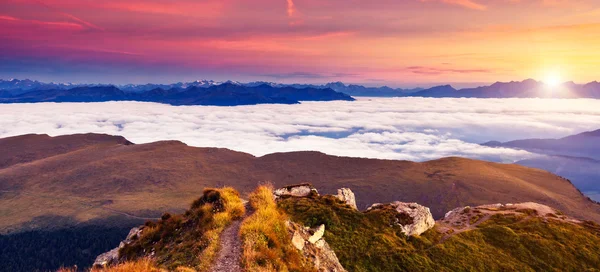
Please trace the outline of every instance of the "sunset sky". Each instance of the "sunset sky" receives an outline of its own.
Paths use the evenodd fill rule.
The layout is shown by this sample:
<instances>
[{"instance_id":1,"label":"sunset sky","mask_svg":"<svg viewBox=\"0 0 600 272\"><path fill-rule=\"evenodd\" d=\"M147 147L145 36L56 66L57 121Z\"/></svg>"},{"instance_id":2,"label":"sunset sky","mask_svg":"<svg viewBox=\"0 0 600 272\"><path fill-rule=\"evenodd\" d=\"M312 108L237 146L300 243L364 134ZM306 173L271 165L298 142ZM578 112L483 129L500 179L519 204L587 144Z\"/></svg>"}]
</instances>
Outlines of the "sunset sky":
<instances>
[{"instance_id":1,"label":"sunset sky","mask_svg":"<svg viewBox=\"0 0 600 272\"><path fill-rule=\"evenodd\" d=\"M441 83L464 85L533 78L543 80L550 76L582 83L600 79L600 0L590 0L188 0L178 1L166 0L134 1L112 0L3 0L0 4L0 78L28 78L46 81L62 81L97 83L164 83L199 79L322 83L331 81L404 87L433 85Z\"/></svg>"}]
</instances>

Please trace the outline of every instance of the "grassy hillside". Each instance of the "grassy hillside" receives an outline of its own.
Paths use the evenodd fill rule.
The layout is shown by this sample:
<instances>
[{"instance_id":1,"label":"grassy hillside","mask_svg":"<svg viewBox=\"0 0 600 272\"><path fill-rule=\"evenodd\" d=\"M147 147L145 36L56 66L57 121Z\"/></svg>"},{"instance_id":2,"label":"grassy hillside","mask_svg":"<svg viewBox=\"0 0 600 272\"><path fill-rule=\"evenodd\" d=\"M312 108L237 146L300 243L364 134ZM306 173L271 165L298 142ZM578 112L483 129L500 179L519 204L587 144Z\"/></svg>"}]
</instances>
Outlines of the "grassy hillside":
<instances>
[{"instance_id":1,"label":"grassy hillside","mask_svg":"<svg viewBox=\"0 0 600 272\"><path fill-rule=\"evenodd\" d=\"M207 271L215 258L219 247L219 237L224 228L234 220L239 218L245 213L245 209L237 191L229 187L221 189L205 189L203 196L195 201L190 208L182 215L172 215L167 213L162 216L161 220L154 222L150 221L145 224L140 237L136 237L132 243L120 249L119 254L129 261L135 261L152 256L153 263L157 266L168 269L169 271L191 269L202 271Z\"/></svg>"},{"instance_id":2,"label":"grassy hillside","mask_svg":"<svg viewBox=\"0 0 600 272\"><path fill-rule=\"evenodd\" d=\"M348 187L361 196L358 202L359 209L376 202L400 201L416 202L429 207L437 219L454 207L502 202L510 203L531 201L549 205L575 217L600 222L600 206L586 199L568 181L544 171L515 165L500 164L459 158L448 158L420 163L399 161L337 157L315 152L280 153L259 157L226 149L190 147L182 143L173 141L134 145L119 137L91 135L74 135L57 138L30 135L10 138L9 142L0 140L0 150L10 150L4 157L21 154L8 146L43 146L45 150L62 150L44 153L0 169L0 233L30 229L45 229L101 220L117 215L139 220L156 219L165 211L173 213L183 212L205 187L231 186L242 192L250 192L261 182L270 181L279 186L309 181L326 193L333 193L337 188ZM67 143L74 148L61 149ZM89 141L98 137L102 141Z\"/></svg>"},{"instance_id":3,"label":"grassy hillside","mask_svg":"<svg viewBox=\"0 0 600 272\"><path fill-rule=\"evenodd\" d=\"M428 231L419 237L405 237L398 226L390 225L394 218L394 213L384 210L375 210L366 213L358 212L331 196L321 196L308 198L289 198L279 203L279 207L288 213L293 220L312 227L322 224L326 225L325 238L335 251L343 266L350 271L597 271L600 266L600 225L590 222L577 223L550 216L536 215L530 210L524 210L507 213L500 212L487 218L480 218L475 214L470 219L474 221L482 221L476 227L454 235L448 234L439 221L435 228Z\"/></svg>"},{"instance_id":4,"label":"grassy hillside","mask_svg":"<svg viewBox=\"0 0 600 272\"><path fill-rule=\"evenodd\" d=\"M315 267L292 244L292 234L287 231L286 221L290 220L310 228L325 224L324 238L347 271L589 271L600 271L600 225L592 222L575 220L550 207L531 202L500 206L490 205L457 209L420 236L406 237L397 223L397 213L392 209L375 209L364 212L358 211L331 195L319 196L315 194L303 198L285 197L275 203L270 186L261 186L248 196L254 213L245 219L239 232L243 245L241 261L247 271L316 271ZM128 260L106 270L127 272L146 271L210 271L212 244L219 240L218 235L221 225L219 217L223 215L230 219L241 213L241 203L233 189L214 190L210 189L183 215L168 215L156 223L148 223L139 238L121 250Z\"/></svg>"},{"instance_id":5,"label":"grassy hillside","mask_svg":"<svg viewBox=\"0 0 600 272\"><path fill-rule=\"evenodd\" d=\"M250 194L249 199L251 205L255 212L243 222L240 232L243 243L243 256L242 260L246 271L251 272L276 271L295 271L312 272L316 270L307 262L299 251L292 245L290 236L286 226L286 221L289 220L288 216L278 209L273 197L273 191L271 186L260 186L255 191Z\"/></svg>"}]
</instances>

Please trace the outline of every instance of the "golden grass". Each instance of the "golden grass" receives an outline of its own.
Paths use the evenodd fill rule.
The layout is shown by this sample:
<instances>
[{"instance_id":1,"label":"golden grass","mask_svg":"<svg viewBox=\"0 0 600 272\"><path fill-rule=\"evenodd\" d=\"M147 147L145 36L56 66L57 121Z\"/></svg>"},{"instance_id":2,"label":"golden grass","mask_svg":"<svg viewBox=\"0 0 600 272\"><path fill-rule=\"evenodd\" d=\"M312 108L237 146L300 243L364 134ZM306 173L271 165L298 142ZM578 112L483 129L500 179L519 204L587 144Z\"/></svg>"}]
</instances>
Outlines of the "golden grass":
<instances>
[{"instance_id":1,"label":"golden grass","mask_svg":"<svg viewBox=\"0 0 600 272\"><path fill-rule=\"evenodd\" d=\"M168 270L161 269L156 267L150 259L145 258L131 262L128 262L112 267L105 269L92 269L91 272L165 272Z\"/></svg>"},{"instance_id":2,"label":"golden grass","mask_svg":"<svg viewBox=\"0 0 600 272\"><path fill-rule=\"evenodd\" d=\"M90 272L167 272L167 270L161 269L157 267L153 264L152 260L148 258L143 258L138 260L134 261L127 262L113 266L105 268L93 268L88 271ZM77 272L78 270L74 268L61 268L56 272ZM177 271L188 272L185 270L181 270L177 269Z\"/></svg>"},{"instance_id":3,"label":"golden grass","mask_svg":"<svg viewBox=\"0 0 600 272\"><path fill-rule=\"evenodd\" d=\"M208 271L216 258L219 250L221 233L232 221L241 218L245 213L245 207L236 190L230 187L216 189L210 188L204 190L202 197L194 201L190 209L183 215L175 215L165 214L160 221L153 223L147 223L141 237L133 244L127 246L121 250L128 260L135 262L140 257L145 256L145 252L156 252L156 256L152 260L157 266L167 268L171 271Z\"/></svg>"},{"instance_id":4,"label":"golden grass","mask_svg":"<svg viewBox=\"0 0 600 272\"><path fill-rule=\"evenodd\" d=\"M242 238L243 248L243 264L245 269L250 272L279 271L314 271L304 261L302 256L298 250L291 245L291 239L286 226L286 222L288 218L283 212L279 211L273 197L273 187L270 185L264 185L257 188L249 197L250 204L255 210L254 214L246 219L241 225L240 234Z\"/></svg>"},{"instance_id":5,"label":"golden grass","mask_svg":"<svg viewBox=\"0 0 600 272\"><path fill-rule=\"evenodd\" d=\"M198 267L200 271L205 271L209 270L217 256L220 246L220 235L224 229L226 227L234 220L241 218L245 213L245 207L237 191L231 187L225 187L218 190L224 203L224 211L213 215L213 220L214 228L205 232L204 236L209 242L206 248L203 250Z\"/></svg>"}]
</instances>

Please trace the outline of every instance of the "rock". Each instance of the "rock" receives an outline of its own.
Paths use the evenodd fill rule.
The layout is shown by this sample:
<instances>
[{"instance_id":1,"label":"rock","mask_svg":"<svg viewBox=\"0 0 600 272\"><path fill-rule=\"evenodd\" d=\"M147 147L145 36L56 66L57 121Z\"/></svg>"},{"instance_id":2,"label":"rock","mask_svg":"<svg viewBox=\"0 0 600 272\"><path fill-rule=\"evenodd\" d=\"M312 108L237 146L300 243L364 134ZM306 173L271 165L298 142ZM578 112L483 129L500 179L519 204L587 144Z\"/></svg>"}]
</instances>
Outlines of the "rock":
<instances>
[{"instance_id":1,"label":"rock","mask_svg":"<svg viewBox=\"0 0 600 272\"><path fill-rule=\"evenodd\" d=\"M355 194L348 188L342 188L337 190L337 194L336 197L342 201L343 201L355 209L358 210L356 203Z\"/></svg>"},{"instance_id":2,"label":"rock","mask_svg":"<svg viewBox=\"0 0 600 272\"><path fill-rule=\"evenodd\" d=\"M323 248L325 244L325 241L321 239L322 240L317 240L319 241L315 242L315 246L318 248Z\"/></svg>"},{"instance_id":3,"label":"rock","mask_svg":"<svg viewBox=\"0 0 600 272\"><path fill-rule=\"evenodd\" d=\"M398 213L395 224L401 226L403 233L408 236L417 236L434 227L435 222L429 208L415 203L408 203L396 201L388 204L382 204L378 203L373 205L367 209L367 212L376 209L381 209L387 207L393 208Z\"/></svg>"},{"instance_id":4,"label":"rock","mask_svg":"<svg viewBox=\"0 0 600 272\"><path fill-rule=\"evenodd\" d=\"M340 263L334 251L330 247L327 242L322 238L326 227L322 225L315 229L307 228L293 222L289 221L285 223L292 238L292 243L297 249L301 251L305 258L312 262L316 271L325 272L347 272ZM309 243L305 243L308 239Z\"/></svg>"},{"instance_id":5,"label":"rock","mask_svg":"<svg viewBox=\"0 0 600 272\"><path fill-rule=\"evenodd\" d=\"M140 236L143 230L143 226L141 227L135 227L131 229L125 240L120 242L119 246L109 251L99 255L95 260L92 267L103 268L119 262L121 258L119 254L119 250L127 245L131 243Z\"/></svg>"},{"instance_id":6,"label":"rock","mask_svg":"<svg viewBox=\"0 0 600 272\"><path fill-rule=\"evenodd\" d=\"M305 183L303 184L293 185L284 187L276 190L274 191L274 195L275 199L278 199L282 197L307 197L313 195L313 194L318 195L318 191L311 184Z\"/></svg>"},{"instance_id":7,"label":"rock","mask_svg":"<svg viewBox=\"0 0 600 272\"><path fill-rule=\"evenodd\" d=\"M95 260L93 264L94 267L107 267L112 264L117 263L119 258L119 247L117 247L107 252L100 254Z\"/></svg>"},{"instance_id":8,"label":"rock","mask_svg":"<svg viewBox=\"0 0 600 272\"><path fill-rule=\"evenodd\" d=\"M296 231L293 234L292 239L292 243L297 249L301 251L303 250L305 245L305 241L299 233L300 232Z\"/></svg>"},{"instance_id":9,"label":"rock","mask_svg":"<svg viewBox=\"0 0 600 272\"><path fill-rule=\"evenodd\" d=\"M310 243L314 244L322 238L324 234L325 230L325 225L323 224L316 229L314 233L308 240Z\"/></svg>"}]
</instances>

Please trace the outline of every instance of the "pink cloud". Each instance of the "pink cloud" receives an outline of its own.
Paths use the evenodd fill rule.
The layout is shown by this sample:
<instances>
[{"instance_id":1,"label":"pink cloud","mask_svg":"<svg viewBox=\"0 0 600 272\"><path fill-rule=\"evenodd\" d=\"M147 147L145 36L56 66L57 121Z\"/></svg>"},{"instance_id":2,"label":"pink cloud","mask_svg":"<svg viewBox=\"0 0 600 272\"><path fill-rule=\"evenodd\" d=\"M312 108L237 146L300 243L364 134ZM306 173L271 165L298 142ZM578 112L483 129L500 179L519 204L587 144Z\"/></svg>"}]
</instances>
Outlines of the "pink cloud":
<instances>
[{"instance_id":1,"label":"pink cloud","mask_svg":"<svg viewBox=\"0 0 600 272\"><path fill-rule=\"evenodd\" d=\"M82 19L74 15L60 10L43 2L40 0L35 0L35 3L36 2L50 10L65 17L77 22L89 28L103 31L104 29L92 23Z\"/></svg>"},{"instance_id":2,"label":"pink cloud","mask_svg":"<svg viewBox=\"0 0 600 272\"><path fill-rule=\"evenodd\" d=\"M0 15L0 20L9 21L9 22L25 24L30 24L43 26L54 27L62 27L76 29L82 29L85 28L81 25L76 23L68 22L54 22L48 21L30 20L22 19L10 16Z\"/></svg>"},{"instance_id":3,"label":"pink cloud","mask_svg":"<svg viewBox=\"0 0 600 272\"><path fill-rule=\"evenodd\" d=\"M420 0L421 2L438 1L442 2L447 4L460 6L465 8L477 10L485 10L488 8L484 5L471 0Z\"/></svg>"}]
</instances>

